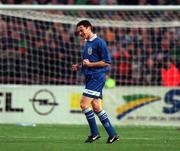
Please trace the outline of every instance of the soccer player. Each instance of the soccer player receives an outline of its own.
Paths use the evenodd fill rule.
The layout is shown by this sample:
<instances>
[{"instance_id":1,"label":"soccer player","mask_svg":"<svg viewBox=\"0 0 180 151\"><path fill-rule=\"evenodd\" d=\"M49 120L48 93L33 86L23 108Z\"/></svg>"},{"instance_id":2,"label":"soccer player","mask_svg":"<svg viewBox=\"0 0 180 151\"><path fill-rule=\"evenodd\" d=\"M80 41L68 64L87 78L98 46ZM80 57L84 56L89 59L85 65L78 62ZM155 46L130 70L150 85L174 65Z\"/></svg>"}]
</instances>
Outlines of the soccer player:
<instances>
[{"instance_id":1,"label":"soccer player","mask_svg":"<svg viewBox=\"0 0 180 151\"><path fill-rule=\"evenodd\" d=\"M87 119L90 129L90 135L85 141L85 143L91 143L99 139L100 137L99 131L95 120L95 114L98 116L107 133L109 136L106 143L112 143L115 141L119 140L119 138L108 117L106 112L102 109L101 103L102 97L102 90L105 84L106 77L105 76L106 72L109 71L109 67L111 63L111 59L109 51L106 44L104 40L99 37L94 33L92 24L87 20L81 20L76 26L76 30L79 36L83 38L85 42L83 50L83 59L81 64L73 64L72 66L72 70L75 71L82 69L82 71L85 77L85 89L84 89L82 97L81 96L80 106ZM92 109L89 107L92 106Z\"/></svg>"}]
</instances>

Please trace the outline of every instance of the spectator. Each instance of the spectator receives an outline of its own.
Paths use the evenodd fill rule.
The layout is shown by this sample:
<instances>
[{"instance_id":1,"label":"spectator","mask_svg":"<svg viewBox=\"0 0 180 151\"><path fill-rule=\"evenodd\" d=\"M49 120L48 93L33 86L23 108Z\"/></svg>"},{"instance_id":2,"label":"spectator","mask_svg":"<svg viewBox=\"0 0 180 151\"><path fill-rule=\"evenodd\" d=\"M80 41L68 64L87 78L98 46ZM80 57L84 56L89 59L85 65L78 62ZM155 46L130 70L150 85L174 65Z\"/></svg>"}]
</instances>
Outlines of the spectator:
<instances>
[{"instance_id":1,"label":"spectator","mask_svg":"<svg viewBox=\"0 0 180 151\"><path fill-rule=\"evenodd\" d=\"M157 68L155 63L151 56L149 56L146 61L144 67L142 69L143 81L143 85L161 85L161 80L159 79L160 77L158 71L159 71L158 68Z\"/></svg>"},{"instance_id":2,"label":"spectator","mask_svg":"<svg viewBox=\"0 0 180 151\"><path fill-rule=\"evenodd\" d=\"M78 5L86 5L88 1L89 0L76 0L75 4Z\"/></svg>"},{"instance_id":3,"label":"spectator","mask_svg":"<svg viewBox=\"0 0 180 151\"><path fill-rule=\"evenodd\" d=\"M118 81L119 79L119 84L126 85L130 84L130 82L131 76L130 78L131 73L130 75L131 69L131 63L127 60L128 61L123 61L118 64L118 72L119 76Z\"/></svg>"},{"instance_id":4,"label":"spectator","mask_svg":"<svg viewBox=\"0 0 180 151\"><path fill-rule=\"evenodd\" d=\"M113 30L113 28L109 27L111 28L107 28L105 38L106 39L108 43L113 43L115 40L115 34Z\"/></svg>"},{"instance_id":5,"label":"spectator","mask_svg":"<svg viewBox=\"0 0 180 151\"><path fill-rule=\"evenodd\" d=\"M100 4L103 5L117 5L117 0L100 0Z\"/></svg>"},{"instance_id":6,"label":"spectator","mask_svg":"<svg viewBox=\"0 0 180 151\"><path fill-rule=\"evenodd\" d=\"M147 4L147 0L139 0L138 3L140 5L146 5Z\"/></svg>"},{"instance_id":7,"label":"spectator","mask_svg":"<svg viewBox=\"0 0 180 151\"><path fill-rule=\"evenodd\" d=\"M54 2L54 3L66 5L71 5L75 3L75 0L53 0ZM56 1L56 2L55 3L55 1Z\"/></svg>"},{"instance_id":8,"label":"spectator","mask_svg":"<svg viewBox=\"0 0 180 151\"><path fill-rule=\"evenodd\" d=\"M121 5L137 5L138 4L138 0L127 0L129 1L125 0L117 0L118 4Z\"/></svg>"},{"instance_id":9,"label":"spectator","mask_svg":"<svg viewBox=\"0 0 180 151\"><path fill-rule=\"evenodd\" d=\"M177 39L175 44L174 49L173 48L170 52L171 59L172 57L174 61L175 60L177 66L179 70L180 68L180 43L179 39Z\"/></svg>"},{"instance_id":10,"label":"spectator","mask_svg":"<svg viewBox=\"0 0 180 151\"><path fill-rule=\"evenodd\" d=\"M164 63L167 63L163 65L166 65L161 69L162 81L162 85L165 86L179 86L180 84L180 72L179 70L173 62L172 59L168 58L164 60Z\"/></svg>"},{"instance_id":11,"label":"spectator","mask_svg":"<svg viewBox=\"0 0 180 151\"><path fill-rule=\"evenodd\" d=\"M87 3L87 4L92 5L99 5L99 0L88 0Z\"/></svg>"},{"instance_id":12,"label":"spectator","mask_svg":"<svg viewBox=\"0 0 180 151\"><path fill-rule=\"evenodd\" d=\"M110 77L110 73L107 73L106 76L105 88L112 88L116 87L116 81L112 78Z\"/></svg>"}]
</instances>

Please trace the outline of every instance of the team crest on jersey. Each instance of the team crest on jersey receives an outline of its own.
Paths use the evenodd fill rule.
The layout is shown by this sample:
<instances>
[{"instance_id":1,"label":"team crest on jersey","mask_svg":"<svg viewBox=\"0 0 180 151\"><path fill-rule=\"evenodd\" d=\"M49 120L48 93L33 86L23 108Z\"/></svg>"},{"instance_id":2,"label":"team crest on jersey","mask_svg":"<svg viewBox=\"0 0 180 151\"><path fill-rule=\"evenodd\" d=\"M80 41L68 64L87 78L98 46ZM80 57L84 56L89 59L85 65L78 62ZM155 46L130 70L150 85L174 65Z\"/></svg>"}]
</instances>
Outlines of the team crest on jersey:
<instances>
[{"instance_id":1,"label":"team crest on jersey","mask_svg":"<svg viewBox=\"0 0 180 151\"><path fill-rule=\"evenodd\" d=\"M89 47L88 50L88 54L91 55L92 55L92 47Z\"/></svg>"}]
</instances>

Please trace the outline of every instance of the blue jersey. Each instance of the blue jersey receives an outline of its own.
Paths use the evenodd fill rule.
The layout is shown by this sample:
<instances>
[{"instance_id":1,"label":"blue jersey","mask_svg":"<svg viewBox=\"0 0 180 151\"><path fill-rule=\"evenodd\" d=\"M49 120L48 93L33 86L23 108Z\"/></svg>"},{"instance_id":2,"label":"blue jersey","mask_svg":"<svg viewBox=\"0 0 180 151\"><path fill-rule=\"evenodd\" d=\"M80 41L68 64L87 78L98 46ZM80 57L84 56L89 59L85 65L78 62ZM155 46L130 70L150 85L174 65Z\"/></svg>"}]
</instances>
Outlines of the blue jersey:
<instances>
[{"instance_id":1,"label":"blue jersey","mask_svg":"<svg viewBox=\"0 0 180 151\"><path fill-rule=\"evenodd\" d=\"M91 62L103 61L110 64L111 62L110 52L109 51L107 46L104 40L99 37L96 36L96 34L88 41L86 41L86 42L83 49L83 59L87 59ZM105 67L92 67L94 68L84 66L83 65L82 70L85 75L90 75L100 73L104 73L108 71L109 71L109 66Z\"/></svg>"}]
</instances>

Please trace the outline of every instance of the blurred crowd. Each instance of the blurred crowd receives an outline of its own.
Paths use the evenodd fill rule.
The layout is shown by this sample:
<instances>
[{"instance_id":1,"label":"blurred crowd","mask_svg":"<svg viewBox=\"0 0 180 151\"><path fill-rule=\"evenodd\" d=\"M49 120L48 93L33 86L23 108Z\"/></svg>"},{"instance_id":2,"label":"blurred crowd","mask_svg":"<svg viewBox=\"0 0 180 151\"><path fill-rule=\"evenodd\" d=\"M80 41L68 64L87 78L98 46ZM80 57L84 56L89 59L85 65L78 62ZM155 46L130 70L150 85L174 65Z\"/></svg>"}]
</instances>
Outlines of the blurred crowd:
<instances>
[{"instance_id":1,"label":"blurred crowd","mask_svg":"<svg viewBox=\"0 0 180 151\"><path fill-rule=\"evenodd\" d=\"M80 73L71 72L71 64L81 61L81 52L83 44L83 40L79 39L74 31L74 24L62 23L57 23L40 21L3 15L0 15L0 39L1 43L0 50L0 83L32 84L83 84L83 77L81 78ZM98 35L105 39L110 50L112 58L112 62L110 74L111 77L116 80L117 85L153 85L176 86L180 85L180 27L171 27L141 28L132 28L122 27L124 28L105 26L95 26L95 30ZM176 12L164 13L166 14L157 13L153 15L166 21L164 18L168 19L180 19L180 14ZM130 16L133 14L129 14L118 15L122 19L126 20L127 19L131 20ZM138 13L131 18L137 19ZM117 15L118 14L114 14L114 19ZM146 14L144 18L148 18ZM150 21L154 17L150 17ZM110 13L111 18L113 13ZM108 17L105 14L104 17Z\"/></svg>"},{"instance_id":2,"label":"blurred crowd","mask_svg":"<svg viewBox=\"0 0 180 151\"><path fill-rule=\"evenodd\" d=\"M1 3L4 4L51 4L55 5L59 4L66 5L178 5L180 4L180 0L32 0L0 0Z\"/></svg>"}]
</instances>

